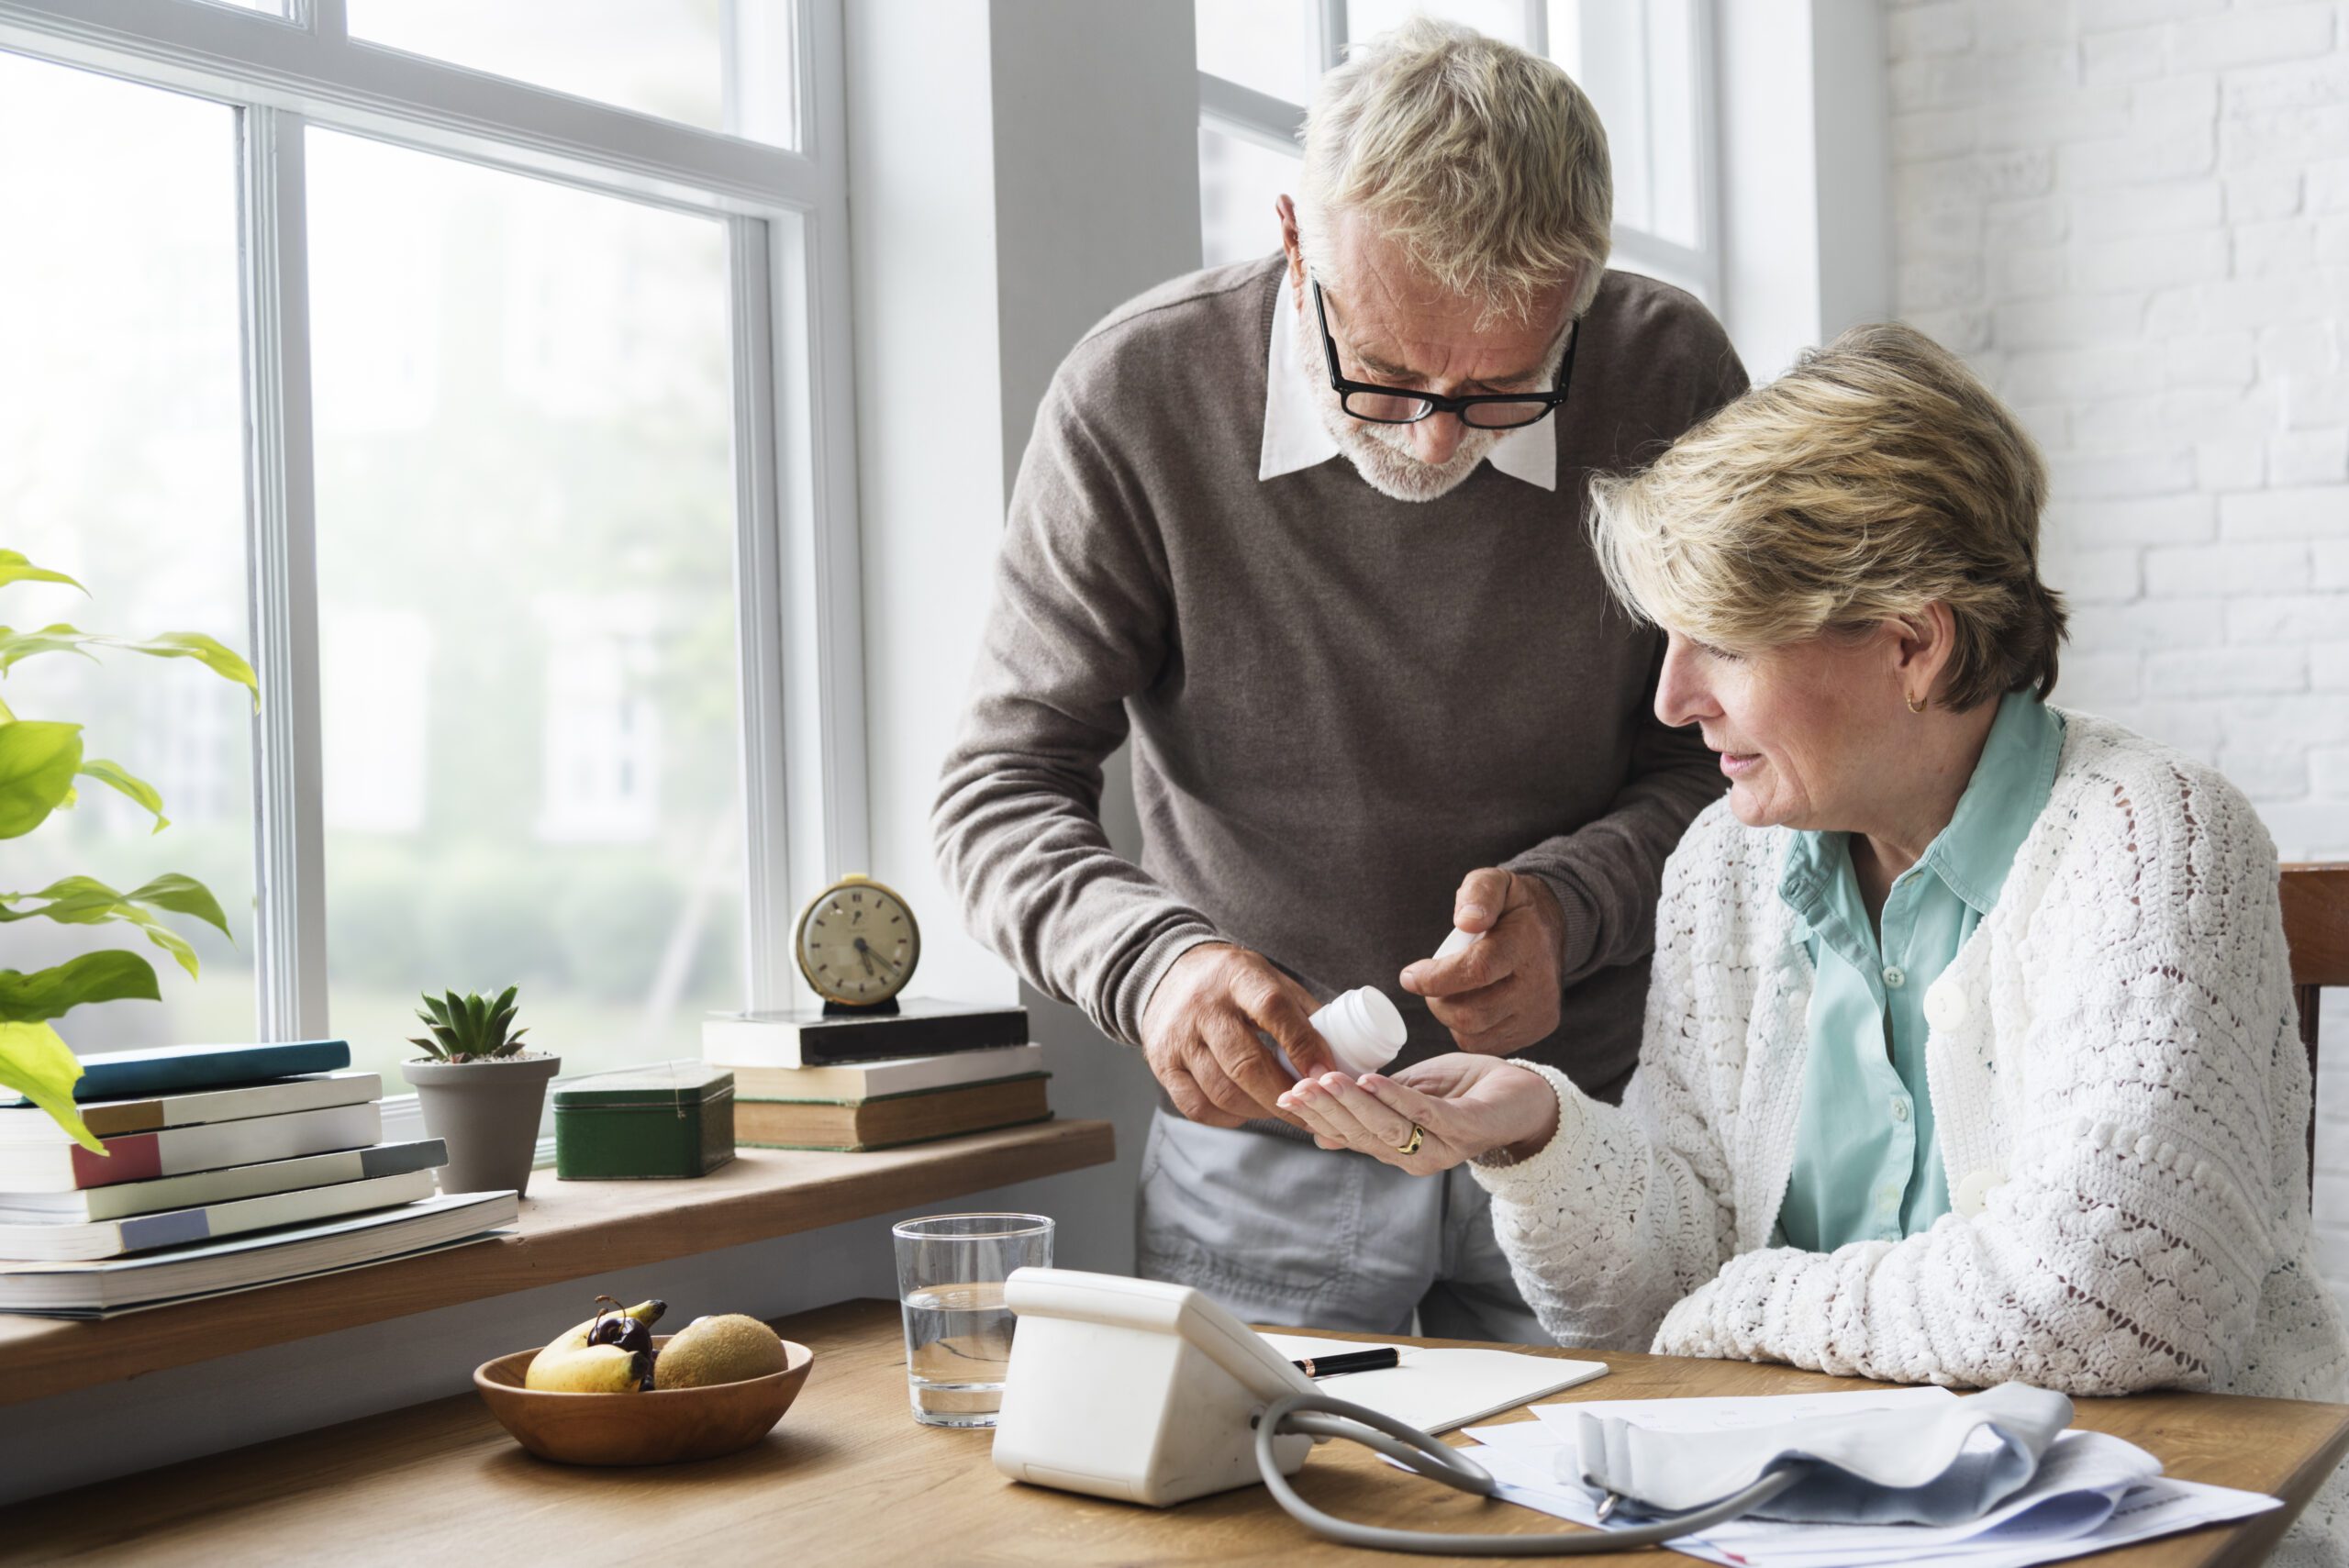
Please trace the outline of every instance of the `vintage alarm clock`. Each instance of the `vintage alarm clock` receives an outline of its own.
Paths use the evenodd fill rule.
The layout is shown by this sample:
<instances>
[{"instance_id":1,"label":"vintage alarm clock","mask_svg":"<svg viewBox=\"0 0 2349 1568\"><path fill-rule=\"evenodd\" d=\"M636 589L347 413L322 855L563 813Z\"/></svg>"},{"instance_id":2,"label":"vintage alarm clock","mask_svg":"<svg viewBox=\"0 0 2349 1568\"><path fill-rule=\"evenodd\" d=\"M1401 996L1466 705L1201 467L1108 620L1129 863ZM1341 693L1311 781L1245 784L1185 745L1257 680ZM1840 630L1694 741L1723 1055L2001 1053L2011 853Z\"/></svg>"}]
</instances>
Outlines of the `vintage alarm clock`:
<instances>
[{"instance_id":1,"label":"vintage alarm clock","mask_svg":"<svg viewBox=\"0 0 2349 1568\"><path fill-rule=\"evenodd\" d=\"M912 976L920 955L919 929L911 909L897 892L860 873L850 873L822 891L804 908L795 930L794 950L800 971L813 990L824 999L827 1015L895 1015L899 1011L896 999Z\"/></svg>"}]
</instances>

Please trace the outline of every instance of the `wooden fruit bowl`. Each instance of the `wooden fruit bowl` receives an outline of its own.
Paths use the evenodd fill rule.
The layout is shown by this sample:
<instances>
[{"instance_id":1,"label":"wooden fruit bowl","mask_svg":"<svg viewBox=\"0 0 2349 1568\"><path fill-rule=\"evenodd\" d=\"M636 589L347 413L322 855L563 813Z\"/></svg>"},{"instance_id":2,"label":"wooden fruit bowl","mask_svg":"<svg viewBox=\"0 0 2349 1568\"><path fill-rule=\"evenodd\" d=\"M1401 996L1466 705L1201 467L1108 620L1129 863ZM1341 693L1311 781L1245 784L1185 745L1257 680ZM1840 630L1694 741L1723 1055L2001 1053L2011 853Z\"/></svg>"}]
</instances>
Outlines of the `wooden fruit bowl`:
<instances>
[{"instance_id":1,"label":"wooden fruit bowl","mask_svg":"<svg viewBox=\"0 0 2349 1568\"><path fill-rule=\"evenodd\" d=\"M613 1466L660 1464L710 1458L736 1451L759 1441L779 1420L804 1385L812 1365L812 1352L804 1345L785 1340L785 1370L753 1379L695 1388L607 1394L534 1391L522 1385L536 1349L502 1356L482 1364L473 1374L474 1385L496 1418L527 1451L542 1459L574 1464ZM656 1336L655 1346L665 1347L672 1336Z\"/></svg>"}]
</instances>

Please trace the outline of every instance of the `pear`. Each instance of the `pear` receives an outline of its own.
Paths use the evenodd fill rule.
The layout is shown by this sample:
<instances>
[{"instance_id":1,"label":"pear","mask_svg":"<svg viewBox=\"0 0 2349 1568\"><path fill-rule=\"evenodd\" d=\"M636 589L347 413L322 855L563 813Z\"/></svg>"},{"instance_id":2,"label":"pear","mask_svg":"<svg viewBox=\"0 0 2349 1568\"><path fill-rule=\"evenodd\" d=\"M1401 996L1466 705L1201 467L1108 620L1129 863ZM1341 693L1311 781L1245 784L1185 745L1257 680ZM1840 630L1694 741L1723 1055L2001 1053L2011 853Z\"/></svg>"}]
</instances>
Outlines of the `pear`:
<instances>
[{"instance_id":1,"label":"pear","mask_svg":"<svg viewBox=\"0 0 2349 1568\"><path fill-rule=\"evenodd\" d=\"M536 1391L578 1393L635 1392L644 1386L652 1358L650 1352L629 1351L615 1344L589 1344L589 1336L597 1322L613 1315L601 1312L547 1344L533 1359L525 1374L525 1387ZM624 1309L623 1316L650 1326L666 1311L665 1302L655 1299Z\"/></svg>"}]
</instances>

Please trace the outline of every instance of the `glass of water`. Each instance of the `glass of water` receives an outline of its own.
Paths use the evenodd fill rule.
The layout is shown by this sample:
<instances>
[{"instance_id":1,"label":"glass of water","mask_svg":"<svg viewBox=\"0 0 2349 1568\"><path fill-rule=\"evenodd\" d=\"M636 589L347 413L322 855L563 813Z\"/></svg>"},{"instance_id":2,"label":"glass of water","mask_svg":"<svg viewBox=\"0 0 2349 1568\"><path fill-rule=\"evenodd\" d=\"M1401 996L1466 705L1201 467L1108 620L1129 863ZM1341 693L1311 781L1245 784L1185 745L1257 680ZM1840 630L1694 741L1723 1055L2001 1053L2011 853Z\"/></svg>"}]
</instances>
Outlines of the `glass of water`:
<instances>
[{"instance_id":1,"label":"glass of water","mask_svg":"<svg viewBox=\"0 0 2349 1568\"><path fill-rule=\"evenodd\" d=\"M910 1403L917 1421L934 1426L984 1428L996 1425L1012 1344L1015 1317L1005 1302L1005 1281L1017 1267L1051 1265L1054 1221L1040 1215L995 1213L939 1216L908 1220L892 1227L907 1349Z\"/></svg>"}]
</instances>

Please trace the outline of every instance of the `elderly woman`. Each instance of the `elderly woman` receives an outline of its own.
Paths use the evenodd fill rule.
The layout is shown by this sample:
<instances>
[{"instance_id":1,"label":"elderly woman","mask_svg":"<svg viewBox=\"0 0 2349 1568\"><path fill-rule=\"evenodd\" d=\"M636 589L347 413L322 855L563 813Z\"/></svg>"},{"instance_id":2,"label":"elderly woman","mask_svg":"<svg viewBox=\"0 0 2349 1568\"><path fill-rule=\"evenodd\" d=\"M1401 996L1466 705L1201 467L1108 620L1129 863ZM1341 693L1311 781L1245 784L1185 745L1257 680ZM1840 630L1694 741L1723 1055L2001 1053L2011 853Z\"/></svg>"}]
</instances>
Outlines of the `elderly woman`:
<instances>
[{"instance_id":1,"label":"elderly woman","mask_svg":"<svg viewBox=\"0 0 2349 1568\"><path fill-rule=\"evenodd\" d=\"M2349 1356L2339 1316L2311 1266L2306 1129L2311 1084L2295 1028L2271 842L2243 796L2216 773L2101 719L2049 706L2065 610L2036 571L2043 466L2012 417L1953 356L1903 326L1858 328L1690 430L1643 474L1596 484L1595 546L1620 600L1669 634L1654 708L1667 725L1697 725L1730 782L1729 795L1698 818L1666 866L1640 1066L1620 1108L1593 1100L1552 1069L1456 1053L1384 1077L1308 1079L1285 1097L1321 1137L1418 1173L1473 1161L1522 1292L1560 1342L1769 1361L1895 1381L1987 1385L2012 1378L2086 1396L2166 1386L2338 1398Z\"/></svg>"}]
</instances>

